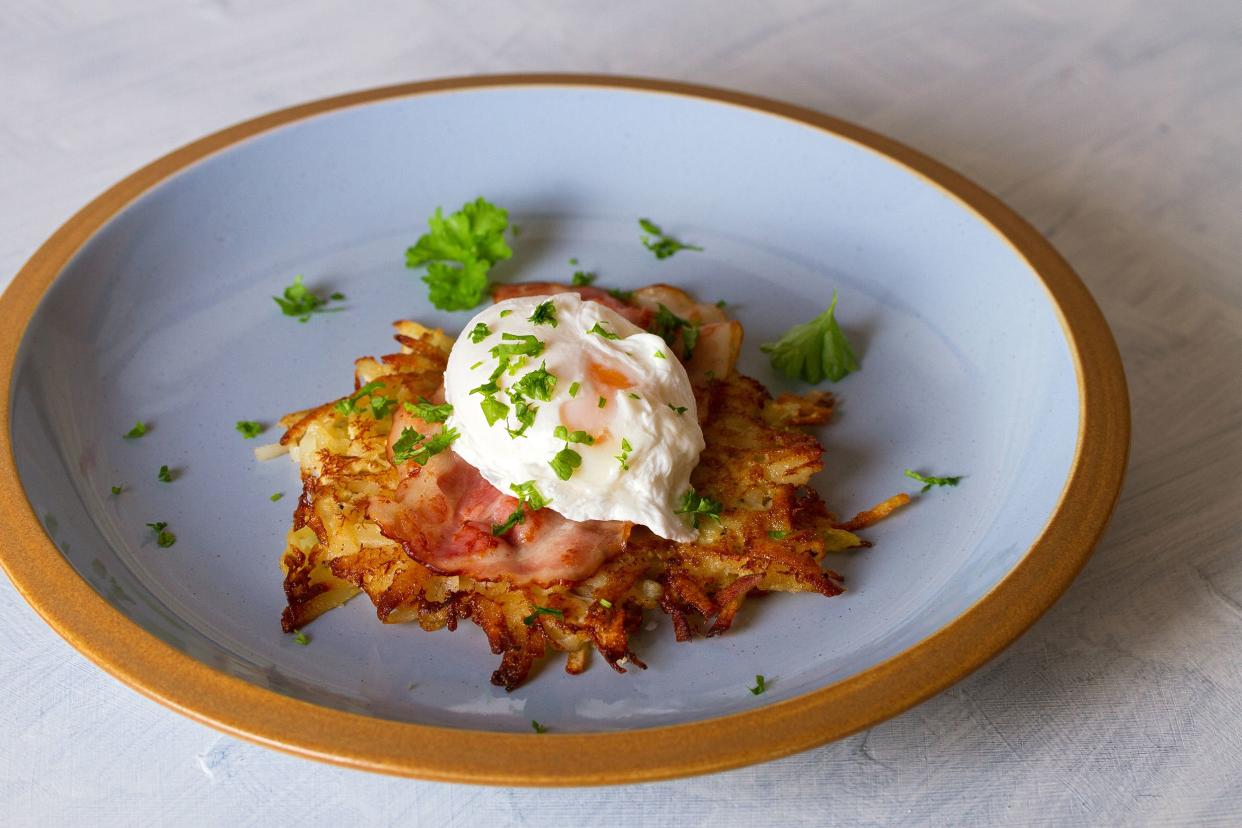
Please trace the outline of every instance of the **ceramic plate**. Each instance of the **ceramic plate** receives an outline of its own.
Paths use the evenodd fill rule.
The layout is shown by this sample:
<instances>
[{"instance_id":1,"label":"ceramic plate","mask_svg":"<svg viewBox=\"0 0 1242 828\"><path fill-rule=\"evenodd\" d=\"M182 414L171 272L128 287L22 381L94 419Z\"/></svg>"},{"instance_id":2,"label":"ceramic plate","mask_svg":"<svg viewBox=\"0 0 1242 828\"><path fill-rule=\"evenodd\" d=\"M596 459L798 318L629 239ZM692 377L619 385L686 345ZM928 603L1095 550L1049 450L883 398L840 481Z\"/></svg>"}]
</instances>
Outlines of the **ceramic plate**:
<instances>
[{"instance_id":1,"label":"ceramic plate","mask_svg":"<svg viewBox=\"0 0 1242 828\"><path fill-rule=\"evenodd\" d=\"M892 141L823 115L749 96L669 83L600 78L535 76L443 81L365 92L285 110L215 134L157 161L109 190L60 229L23 269L0 302L0 376L9 390L0 430L3 563L14 583L63 636L115 676L182 713L260 743L349 766L440 779L509 784L585 784L644 780L720 769L791 753L873 724L936 692L985 661L1032 623L1069 583L1101 531L1119 488L1129 436L1125 383L1110 332L1084 287L1046 242L999 202L946 168ZM840 298L838 314L863 366L836 386L840 416L821 432L828 464L818 483L833 511L848 515L900 491L918 491L903 469L964 476L960 486L916 496L911 508L865 532L875 548L831 560L848 582L845 596L777 595L749 602L732 633L679 645L657 613L635 643L650 669L618 675L596 658L584 676L565 675L558 656L511 694L488 683L496 661L476 627L427 634L413 625L382 626L364 597L315 621L309 647L280 634L280 558L294 500L298 472L286 459L258 464L234 421L264 420L338 396L351 385L353 358L391 350L389 322L406 317L457 332L471 314L435 312L402 256L436 206L452 209L479 194L506 208L522 231L497 280L568 279L572 256L614 288L669 281L708 301L726 299L748 332L740 367L778 392L794 386L774 373L757 347ZM344 311L299 324L270 301L298 273L314 288L347 293ZM641 215L705 249L658 261L638 242ZM167 520L179 541L159 549L146 523ZM137 419L152 426L143 440L121 439ZM770 680L766 694L747 692L758 672ZM178 475L171 485L155 479L163 463Z\"/></svg>"}]
</instances>

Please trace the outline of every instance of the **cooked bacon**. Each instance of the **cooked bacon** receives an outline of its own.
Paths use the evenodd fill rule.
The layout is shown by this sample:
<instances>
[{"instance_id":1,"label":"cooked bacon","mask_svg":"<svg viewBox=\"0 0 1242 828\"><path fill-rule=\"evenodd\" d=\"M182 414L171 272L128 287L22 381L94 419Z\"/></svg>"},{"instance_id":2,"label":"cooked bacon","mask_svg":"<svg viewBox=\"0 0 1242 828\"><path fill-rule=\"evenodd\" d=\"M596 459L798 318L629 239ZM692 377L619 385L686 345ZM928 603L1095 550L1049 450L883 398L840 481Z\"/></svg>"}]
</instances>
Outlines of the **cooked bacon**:
<instances>
[{"instance_id":1,"label":"cooked bacon","mask_svg":"<svg viewBox=\"0 0 1242 828\"><path fill-rule=\"evenodd\" d=\"M492 526L505 521L519 501L496 490L471 466L449 449L431 458L425 466L410 465L410 474L398 485L393 497L373 496L367 505L367 516L376 522L385 536L401 544L411 558L438 573L467 575L478 580L506 580L517 585L567 583L591 576L605 562L623 549L632 524L618 521L572 521L547 508L527 513L525 521L501 537L492 535Z\"/></svg>"},{"instance_id":2,"label":"cooked bacon","mask_svg":"<svg viewBox=\"0 0 1242 828\"><path fill-rule=\"evenodd\" d=\"M585 300L598 302L616 311L639 327L647 329L655 310L642 307L622 301L605 290L590 286L577 286L551 282L525 282L527 283L497 285L493 287L492 296L494 302L520 297L553 295L561 293L575 293Z\"/></svg>"}]
</instances>

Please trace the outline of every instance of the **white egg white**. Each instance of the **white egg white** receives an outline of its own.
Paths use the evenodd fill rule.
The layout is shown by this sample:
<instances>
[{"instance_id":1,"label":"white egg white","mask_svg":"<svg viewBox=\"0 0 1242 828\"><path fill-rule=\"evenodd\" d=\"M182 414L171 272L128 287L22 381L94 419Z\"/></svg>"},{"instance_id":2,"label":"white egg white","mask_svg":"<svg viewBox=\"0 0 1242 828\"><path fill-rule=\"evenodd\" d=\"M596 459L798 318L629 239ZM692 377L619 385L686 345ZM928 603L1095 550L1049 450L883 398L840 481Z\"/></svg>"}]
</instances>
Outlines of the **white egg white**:
<instances>
[{"instance_id":1,"label":"white egg white","mask_svg":"<svg viewBox=\"0 0 1242 828\"><path fill-rule=\"evenodd\" d=\"M533 481L551 509L573 520L624 520L645 526L659 536L677 541L692 541L698 536L686 516L676 514L704 445L690 382L683 366L660 337L647 333L608 307L565 292L561 295L513 298L490 306L468 322L452 349L445 374L445 396L454 409L449 422L461 434L452 448L499 490L509 494L511 485ZM482 403L486 394L475 390L486 384L498 366L497 346L524 342L503 336L535 336L543 351L534 357L517 357L494 379L500 390L492 398L511 406L507 417L489 425ZM532 424L519 437L510 392L525 375L542 367L556 378L549 401L529 400L538 409ZM592 436L594 444L569 444L581 457L581 465L564 481L549 463L568 443L554 434L557 426ZM531 322L538 306L551 301L556 325ZM616 335L616 340L590 331L595 329Z\"/></svg>"}]
</instances>

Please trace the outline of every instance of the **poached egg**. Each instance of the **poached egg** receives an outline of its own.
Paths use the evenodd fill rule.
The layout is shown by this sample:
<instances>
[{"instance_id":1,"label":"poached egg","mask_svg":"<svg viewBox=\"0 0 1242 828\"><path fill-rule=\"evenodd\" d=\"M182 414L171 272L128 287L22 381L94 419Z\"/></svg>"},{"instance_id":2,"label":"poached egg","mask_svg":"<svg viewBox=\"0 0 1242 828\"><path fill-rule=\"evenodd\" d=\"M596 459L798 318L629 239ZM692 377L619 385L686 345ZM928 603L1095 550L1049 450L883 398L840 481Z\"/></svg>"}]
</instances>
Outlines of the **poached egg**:
<instances>
[{"instance_id":1,"label":"poached egg","mask_svg":"<svg viewBox=\"0 0 1242 828\"><path fill-rule=\"evenodd\" d=\"M698 535L685 515L676 514L704 445L688 373L662 338L641 329L612 309L569 292L548 296L519 297L493 304L471 319L451 349L445 374L445 397L454 408L447 424L460 432L453 449L494 487L507 494L531 482L550 508L571 520L618 520L643 525L659 536L679 542L693 541Z\"/></svg>"}]
</instances>

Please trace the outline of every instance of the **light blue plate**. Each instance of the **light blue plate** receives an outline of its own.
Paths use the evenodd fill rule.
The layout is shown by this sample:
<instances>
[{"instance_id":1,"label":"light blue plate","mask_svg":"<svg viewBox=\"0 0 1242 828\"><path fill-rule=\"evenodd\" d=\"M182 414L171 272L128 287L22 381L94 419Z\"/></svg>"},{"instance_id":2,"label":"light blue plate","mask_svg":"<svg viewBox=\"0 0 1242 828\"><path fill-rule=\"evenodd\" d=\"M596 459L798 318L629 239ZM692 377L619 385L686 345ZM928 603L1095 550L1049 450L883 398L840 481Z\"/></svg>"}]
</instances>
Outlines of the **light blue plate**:
<instances>
[{"instance_id":1,"label":"light blue plate","mask_svg":"<svg viewBox=\"0 0 1242 828\"><path fill-rule=\"evenodd\" d=\"M99 230L60 273L29 324L16 364L11 398L14 451L22 485L64 556L116 609L170 645L227 674L315 704L394 720L496 731L528 731L532 717L562 732L628 729L697 721L780 702L859 673L913 646L963 614L1016 566L1050 518L1074 463L1081 400L1071 350L1044 284L1003 236L957 199L883 154L806 125L728 103L634 89L550 85L483 88L391 99L333 111L257 135L189 166L136 199ZM435 312L402 257L436 206L452 209L479 195L505 207L520 230L513 259L494 269L499 281L568 280L573 256L608 288L667 281L709 302L724 298L747 328L740 368L777 392L799 388L774 374L757 346L823 310L838 291L838 314L863 368L831 388L840 400L838 417L820 434L828 452L819 487L833 511L846 516L901 491L918 491L903 469L965 476L959 488L932 490L896 516L864 532L875 548L831 559L849 588L840 598L779 595L749 602L727 637L678 645L666 618L654 614L635 647L651 668L618 676L597 658L584 676L567 676L559 656L512 694L487 681L497 662L480 631L467 624L454 633L379 624L364 596L314 622L308 647L280 633L280 555L300 482L288 459L257 463L253 442L233 430L237 419L273 422L283 413L327 401L350 389L353 358L392 351L389 323L407 317L456 333L470 314ZM272 299L298 273L317 291L346 293L345 311L299 322L280 315ZM639 242L640 215L706 250L657 261ZM178 543L159 549L145 523L166 520ZM152 425L142 440L121 439L137 419ZM768 676L767 694L747 693L756 672ZM178 475L171 485L155 479L162 463Z\"/></svg>"}]
</instances>

